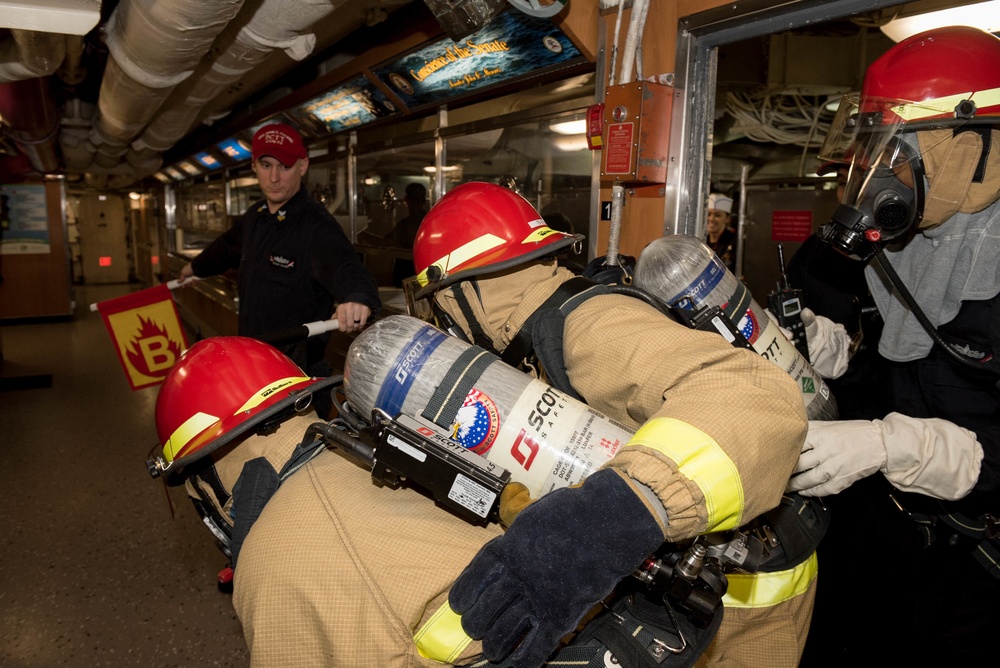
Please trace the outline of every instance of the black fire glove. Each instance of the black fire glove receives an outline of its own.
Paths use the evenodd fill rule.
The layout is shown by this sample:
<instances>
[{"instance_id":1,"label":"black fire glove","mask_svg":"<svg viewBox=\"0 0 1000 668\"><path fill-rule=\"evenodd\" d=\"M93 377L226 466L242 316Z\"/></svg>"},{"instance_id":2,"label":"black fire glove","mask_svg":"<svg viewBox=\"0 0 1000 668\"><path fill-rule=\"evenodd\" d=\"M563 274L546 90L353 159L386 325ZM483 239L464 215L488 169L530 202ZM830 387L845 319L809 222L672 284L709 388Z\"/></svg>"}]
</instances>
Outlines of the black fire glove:
<instances>
[{"instance_id":1,"label":"black fire glove","mask_svg":"<svg viewBox=\"0 0 1000 668\"><path fill-rule=\"evenodd\" d=\"M507 532L486 544L462 573L450 591L449 601L453 610L462 615L462 627L470 637L483 640L483 653L488 660L498 663L513 652L512 661L519 668L540 667L564 636L574 630L584 615L611 592L618 582L635 571L664 540L662 529L641 498L618 472L606 468L588 477L581 487L557 489L531 504L520 513Z\"/></svg>"}]
</instances>

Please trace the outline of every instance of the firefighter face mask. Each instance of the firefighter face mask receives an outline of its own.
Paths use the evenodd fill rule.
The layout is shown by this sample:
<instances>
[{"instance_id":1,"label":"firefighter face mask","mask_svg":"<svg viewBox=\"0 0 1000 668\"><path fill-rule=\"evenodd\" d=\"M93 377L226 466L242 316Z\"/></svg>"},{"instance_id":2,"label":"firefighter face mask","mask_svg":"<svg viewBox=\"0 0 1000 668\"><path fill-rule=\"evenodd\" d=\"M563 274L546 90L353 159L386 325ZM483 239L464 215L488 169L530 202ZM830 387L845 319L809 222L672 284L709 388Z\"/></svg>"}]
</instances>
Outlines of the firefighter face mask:
<instances>
[{"instance_id":1,"label":"firefighter face mask","mask_svg":"<svg viewBox=\"0 0 1000 668\"><path fill-rule=\"evenodd\" d=\"M846 255L867 262L882 246L905 239L922 219L924 193L924 173L914 135L903 135L900 123L882 123L876 114L858 114L856 98L846 95L820 154L822 158L850 164L842 201L834 213L832 220L821 228L822 239Z\"/></svg>"}]
</instances>

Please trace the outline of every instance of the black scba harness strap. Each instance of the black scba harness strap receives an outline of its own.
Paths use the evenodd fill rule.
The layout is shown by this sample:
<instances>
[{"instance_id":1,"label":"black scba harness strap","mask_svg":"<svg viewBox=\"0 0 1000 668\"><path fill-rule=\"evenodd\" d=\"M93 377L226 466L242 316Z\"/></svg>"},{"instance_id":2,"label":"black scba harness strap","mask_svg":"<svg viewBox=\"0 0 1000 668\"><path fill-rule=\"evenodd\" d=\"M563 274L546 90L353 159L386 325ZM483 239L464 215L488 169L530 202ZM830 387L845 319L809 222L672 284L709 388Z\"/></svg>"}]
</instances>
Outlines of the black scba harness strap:
<instances>
[{"instance_id":1,"label":"black scba harness strap","mask_svg":"<svg viewBox=\"0 0 1000 668\"><path fill-rule=\"evenodd\" d=\"M693 328L717 330L718 325L709 324L701 311L694 311L683 304L663 305L640 289L633 286L602 285L582 277L575 277L563 283L528 319L501 357L506 363L517 366L534 357L541 363L550 384L560 391L582 400L569 381L563 354L563 333L566 317L586 300L599 295L622 294L638 298L657 307L664 316ZM821 501L796 494L786 494L779 505L740 529L762 540L766 548L766 555L759 571L770 572L785 570L803 563L814 553L829 527L831 512ZM705 314L726 319L733 346L751 348L733 323L734 317L748 310L752 297L743 285L721 309L705 310Z\"/></svg>"},{"instance_id":2,"label":"black scba harness strap","mask_svg":"<svg viewBox=\"0 0 1000 668\"><path fill-rule=\"evenodd\" d=\"M447 430L451 428L459 411L469 392L489 366L497 360L496 356L479 346L472 346L461 353L450 367L435 390L422 413L422 417Z\"/></svg>"},{"instance_id":3,"label":"black scba harness strap","mask_svg":"<svg viewBox=\"0 0 1000 668\"><path fill-rule=\"evenodd\" d=\"M556 290L525 322L501 356L502 360L511 366L519 367L534 353L544 368L551 385L578 400L583 399L572 386L567 375L562 352L564 324L565 317L587 299L602 294L610 294L611 290L608 286L596 283L583 277L574 277L560 285Z\"/></svg>"}]
</instances>

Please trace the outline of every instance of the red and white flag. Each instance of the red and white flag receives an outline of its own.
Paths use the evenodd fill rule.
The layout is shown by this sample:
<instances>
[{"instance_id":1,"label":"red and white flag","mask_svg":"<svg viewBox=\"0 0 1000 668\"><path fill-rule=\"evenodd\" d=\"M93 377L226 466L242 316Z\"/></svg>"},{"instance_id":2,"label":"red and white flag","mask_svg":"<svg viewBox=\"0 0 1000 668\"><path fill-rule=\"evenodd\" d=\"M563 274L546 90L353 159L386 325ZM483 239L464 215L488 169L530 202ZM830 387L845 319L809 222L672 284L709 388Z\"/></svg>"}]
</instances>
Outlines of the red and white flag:
<instances>
[{"instance_id":1,"label":"red and white flag","mask_svg":"<svg viewBox=\"0 0 1000 668\"><path fill-rule=\"evenodd\" d=\"M96 309L100 312L108 330L131 388L135 390L159 384L178 360L182 352L188 347L183 328L170 291L166 284L157 286L96 304Z\"/></svg>"}]
</instances>

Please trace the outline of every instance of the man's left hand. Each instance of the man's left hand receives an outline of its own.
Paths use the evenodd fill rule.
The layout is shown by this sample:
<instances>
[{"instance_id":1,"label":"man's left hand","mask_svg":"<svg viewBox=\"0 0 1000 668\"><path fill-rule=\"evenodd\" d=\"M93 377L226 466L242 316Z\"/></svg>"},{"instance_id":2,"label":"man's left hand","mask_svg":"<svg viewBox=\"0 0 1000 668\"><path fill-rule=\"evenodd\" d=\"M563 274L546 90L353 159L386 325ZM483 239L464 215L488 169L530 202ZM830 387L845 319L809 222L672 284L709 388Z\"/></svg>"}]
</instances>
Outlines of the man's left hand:
<instances>
[{"instance_id":1,"label":"man's left hand","mask_svg":"<svg viewBox=\"0 0 1000 668\"><path fill-rule=\"evenodd\" d=\"M367 323L371 315L371 309L366 305L356 302L347 302L338 305L334 317L338 320L339 326L339 331L349 333L357 332L363 329Z\"/></svg>"},{"instance_id":2,"label":"man's left hand","mask_svg":"<svg viewBox=\"0 0 1000 668\"><path fill-rule=\"evenodd\" d=\"M918 493L938 499L957 500L968 494L978 481L984 451L975 433L946 420L934 418L914 418L898 413L891 413L881 420L811 421L805 442L788 489L809 496L823 496L839 493L859 479L880 471L894 487L903 491Z\"/></svg>"}]
</instances>

